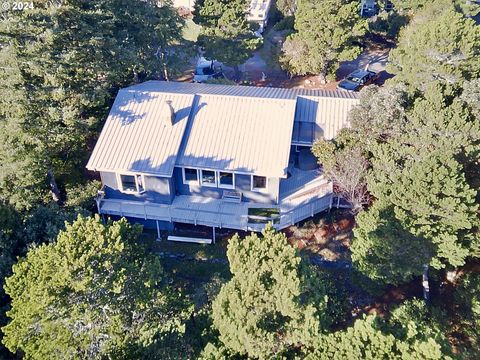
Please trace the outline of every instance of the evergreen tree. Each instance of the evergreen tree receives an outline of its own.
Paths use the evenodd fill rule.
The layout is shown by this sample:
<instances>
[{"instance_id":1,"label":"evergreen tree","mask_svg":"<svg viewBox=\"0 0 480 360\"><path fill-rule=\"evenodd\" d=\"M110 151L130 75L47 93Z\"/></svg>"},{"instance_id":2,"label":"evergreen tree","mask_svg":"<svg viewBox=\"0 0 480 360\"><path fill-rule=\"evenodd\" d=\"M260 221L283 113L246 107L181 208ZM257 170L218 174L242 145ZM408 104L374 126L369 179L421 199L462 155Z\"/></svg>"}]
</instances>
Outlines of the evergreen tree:
<instances>
[{"instance_id":1,"label":"evergreen tree","mask_svg":"<svg viewBox=\"0 0 480 360\"><path fill-rule=\"evenodd\" d=\"M297 5L297 0L276 0L276 5L278 9L285 17L294 15Z\"/></svg>"},{"instance_id":2,"label":"evergreen tree","mask_svg":"<svg viewBox=\"0 0 480 360\"><path fill-rule=\"evenodd\" d=\"M58 235L57 242L33 248L13 268L13 275L6 280L5 290L12 299L12 309L6 313L11 320L2 330L5 334L3 342L11 352L22 351L29 359L59 359L72 358L77 359L110 357L115 358L141 358L145 350L155 346L171 333L182 332L185 312L177 306L177 297L163 285L164 277L159 261L153 254L146 254L145 249L137 243L141 227L129 225L125 219L105 225L97 218L79 218Z\"/></svg>"},{"instance_id":3,"label":"evergreen tree","mask_svg":"<svg viewBox=\"0 0 480 360\"><path fill-rule=\"evenodd\" d=\"M366 22L359 17L358 1L342 0L299 0L295 16L295 33L289 36L283 45L281 63L284 69L290 73L299 75L312 74L319 74L323 80L328 75L334 78L339 62L354 59L360 54L362 50L358 43L359 39L367 32Z\"/></svg>"},{"instance_id":4,"label":"evergreen tree","mask_svg":"<svg viewBox=\"0 0 480 360\"><path fill-rule=\"evenodd\" d=\"M438 0L433 2L421 12L417 14L410 24L401 32L397 47L390 52L388 70L395 75L393 82L404 82L414 88L424 89L429 82L436 80L440 80L452 83L460 82L480 76L480 27L476 26L475 21L469 18L450 2L446 2L442 0Z\"/></svg>"},{"instance_id":5,"label":"evergreen tree","mask_svg":"<svg viewBox=\"0 0 480 360\"><path fill-rule=\"evenodd\" d=\"M237 78L240 76L238 67L246 61L253 55L253 51L261 44L261 40L257 38L254 32L254 26L247 21L247 14L250 3L248 0L202 0L195 3L195 20L202 28L198 41L205 51L205 57L209 59L214 59L224 64L235 68Z\"/></svg>"},{"instance_id":6,"label":"evergreen tree","mask_svg":"<svg viewBox=\"0 0 480 360\"><path fill-rule=\"evenodd\" d=\"M405 336L401 337L393 333L389 326L373 315L355 321L354 325L343 331L339 331L322 337L318 339L318 344L313 352L304 359L311 360L336 359L340 360L347 359L366 359L370 360L379 359L396 359L400 360L407 359L445 359L443 360L452 359L451 351L443 342L439 342L432 338L425 339L420 333L420 327L413 321L408 323L409 331Z\"/></svg>"},{"instance_id":7,"label":"evergreen tree","mask_svg":"<svg viewBox=\"0 0 480 360\"><path fill-rule=\"evenodd\" d=\"M354 231L354 238L351 248L353 265L370 279L385 284L393 284L397 285L408 281L422 273L424 264L429 263L435 249L431 243L422 237L416 236L407 231L401 223L395 216L393 207L382 204L377 200L368 210L357 215L356 220L357 225Z\"/></svg>"},{"instance_id":8,"label":"evergreen tree","mask_svg":"<svg viewBox=\"0 0 480 360\"><path fill-rule=\"evenodd\" d=\"M455 297L455 314L459 319L460 327L467 336L472 348L471 358L477 358L480 354L480 274L473 272L466 274L462 277L454 295Z\"/></svg>"},{"instance_id":9,"label":"evergreen tree","mask_svg":"<svg viewBox=\"0 0 480 360\"><path fill-rule=\"evenodd\" d=\"M310 343L325 329L332 323L333 317L329 313L333 306L338 306L328 294L331 287L328 283L320 281L295 253L295 249L288 244L284 234L275 232L270 225L262 232L263 238L253 234L242 239L237 235L230 240L227 253L233 278L223 286L213 305L213 321L220 334L219 339L231 352L250 357L263 359L279 356L294 348L306 343Z\"/></svg>"},{"instance_id":10,"label":"evergreen tree","mask_svg":"<svg viewBox=\"0 0 480 360\"><path fill-rule=\"evenodd\" d=\"M417 98L412 108L405 111L399 124L399 130L371 144L369 148L371 152L370 160L372 168L367 178L368 189L377 200L374 206L366 213L359 216L352 248L352 257L360 270L373 278L384 282L397 284L422 273L421 262L429 263L436 268L448 266L457 267L463 265L469 256L478 256L479 248L478 223L476 198L478 191L478 182L467 176L466 171L476 167L479 150L480 126L472 105L464 100L461 89L442 84L431 84L422 96Z\"/></svg>"},{"instance_id":11,"label":"evergreen tree","mask_svg":"<svg viewBox=\"0 0 480 360\"><path fill-rule=\"evenodd\" d=\"M65 181L78 178L87 154L87 144L95 135L112 102L118 88L144 78L159 77L162 70L162 63L155 54L180 40L182 23L171 6L159 7L152 1L95 0L78 2L64 2L60 5L50 1L36 1L35 8L22 11L10 11L0 25L0 40L1 56L5 63L0 72L0 80L3 86L0 91L0 154L2 158L0 165L0 195L22 209L43 200L50 189L54 201L61 202L60 186L56 182L57 178Z\"/></svg>"}]
</instances>

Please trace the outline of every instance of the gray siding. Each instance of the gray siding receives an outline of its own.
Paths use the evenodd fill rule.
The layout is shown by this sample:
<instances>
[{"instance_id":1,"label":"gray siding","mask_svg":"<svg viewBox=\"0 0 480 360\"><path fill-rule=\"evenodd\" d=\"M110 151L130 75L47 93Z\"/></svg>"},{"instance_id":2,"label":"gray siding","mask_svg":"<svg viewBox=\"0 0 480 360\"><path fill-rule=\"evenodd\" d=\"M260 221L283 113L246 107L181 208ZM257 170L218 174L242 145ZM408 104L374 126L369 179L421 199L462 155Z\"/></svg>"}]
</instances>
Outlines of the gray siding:
<instances>
[{"instance_id":1,"label":"gray siding","mask_svg":"<svg viewBox=\"0 0 480 360\"><path fill-rule=\"evenodd\" d=\"M250 175L235 174L235 189L243 194L242 195L243 201L250 202L272 204L278 203L279 193L279 178L268 178L267 189L263 192L251 191L251 179ZM197 185L187 185L183 184L182 172L181 168L174 168L174 177L176 192L179 195L192 195L216 198L221 198L223 193L224 189L209 187L204 187Z\"/></svg>"},{"instance_id":2,"label":"gray siding","mask_svg":"<svg viewBox=\"0 0 480 360\"><path fill-rule=\"evenodd\" d=\"M136 194L124 193L119 190L115 173L109 172L101 172L101 176L102 182L105 188L107 198L140 201L148 201L158 203L171 204L175 194L173 185L173 181L169 178L150 176L145 176L145 191L140 194Z\"/></svg>"}]
</instances>

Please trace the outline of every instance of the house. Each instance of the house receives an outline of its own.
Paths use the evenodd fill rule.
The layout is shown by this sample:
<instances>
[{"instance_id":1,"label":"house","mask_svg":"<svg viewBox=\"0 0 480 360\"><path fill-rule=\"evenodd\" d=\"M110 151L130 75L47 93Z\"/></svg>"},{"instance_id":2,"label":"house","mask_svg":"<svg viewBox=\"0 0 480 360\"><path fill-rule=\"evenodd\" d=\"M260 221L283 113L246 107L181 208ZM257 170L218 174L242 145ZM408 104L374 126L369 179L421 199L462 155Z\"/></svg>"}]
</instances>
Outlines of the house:
<instances>
[{"instance_id":1,"label":"house","mask_svg":"<svg viewBox=\"0 0 480 360\"><path fill-rule=\"evenodd\" d=\"M310 149L316 138L332 139L340 129L348 125L347 113L358 101L355 92L330 91L151 81L120 90L87 165L87 169L100 173L103 187L97 199L98 213L110 216L124 216L158 229L172 229L174 222L246 230L260 231L267 221L272 221L276 228L281 229L331 207L334 195L332 185L324 177Z\"/></svg>"},{"instance_id":2,"label":"house","mask_svg":"<svg viewBox=\"0 0 480 360\"><path fill-rule=\"evenodd\" d=\"M272 0L251 0L247 16L247 20L251 22L258 23L259 27L258 33L262 33L267 24L269 15L269 11L271 6ZM195 0L173 0L173 6L177 8L184 9L188 11L194 11Z\"/></svg>"}]
</instances>

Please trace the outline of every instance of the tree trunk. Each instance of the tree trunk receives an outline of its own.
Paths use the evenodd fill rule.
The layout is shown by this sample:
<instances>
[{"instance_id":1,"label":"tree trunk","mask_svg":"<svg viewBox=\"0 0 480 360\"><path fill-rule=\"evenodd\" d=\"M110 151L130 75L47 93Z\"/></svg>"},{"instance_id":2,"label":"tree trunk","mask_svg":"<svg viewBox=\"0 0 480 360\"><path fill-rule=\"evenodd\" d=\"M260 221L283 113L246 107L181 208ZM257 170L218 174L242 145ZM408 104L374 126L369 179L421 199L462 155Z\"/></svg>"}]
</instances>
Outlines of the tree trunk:
<instances>
[{"instance_id":1,"label":"tree trunk","mask_svg":"<svg viewBox=\"0 0 480 360\"><path fill-rule=\"evenodd\" d=\"M234 71L234 80L235 82L239 82L241 80L242 74L238 65L236 65L233 67Z\"/></svg>"},{"instance_id":2,"label":"tree trunk","mask_svg":"<svg viewBox=\"0 0 480 360\"><path fill-rule=\"evenodd\" d=\"M429 302L430 297L430 293L428 275L429 266L428 264L424 264L423 268L424 268L422 279L423 295L425 302Z\"/></svg>"},{"instance_id":3,"label":"tree trunk","mask_svg":"<svg viewBox=\"0 0 480 360\"><path fill-rule=\"evenodd\" d=\"M47 173L48 180L49 182L50 190L52 197L53 201L57 203L57 204L61 204L61 199L60 192L53 173L52 169L49 169Z\"/></svg>"}]
</instances>

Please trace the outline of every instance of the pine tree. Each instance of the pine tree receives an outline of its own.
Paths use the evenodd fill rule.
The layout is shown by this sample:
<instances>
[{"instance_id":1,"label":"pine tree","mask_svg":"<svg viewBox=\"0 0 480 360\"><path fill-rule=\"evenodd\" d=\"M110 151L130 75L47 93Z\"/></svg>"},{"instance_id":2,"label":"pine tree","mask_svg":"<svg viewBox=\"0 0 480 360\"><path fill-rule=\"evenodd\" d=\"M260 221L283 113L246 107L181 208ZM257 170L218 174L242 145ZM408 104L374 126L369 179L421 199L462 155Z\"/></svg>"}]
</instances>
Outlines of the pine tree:
<instances>
[{"instance_id":1,"label":"pine tree","mask_svg":"<svg viewBox=\"0 0 480 360\"><path fill-rule=\"evenodd\" d=\"M29 359L59 359L72 358L76 359L110 357L119 358L141 358L144 349L153 346L170 333L182 332L186 313L177 306L177 297L162 284L165 278L158 260L153 254L146 254L138 239L141 228L137 225L132 227L125 219L105 225L97 218L79 218L58 235L57 242L33 248L13 268L13 275L6 280L5 290L12 299L11 309L6 313L11 320L2 330L4 334L3 342L11 352L22 351Z\"/></svg>"},{"instance_id":2,"label":"pine tree","mask_svg":"<svg viewBox=\"0 0 480 360\"><path fill-rule=\"evenodd\" d=\"M377 200L373 207L359 216L352 249L352 257L359 268L369 276L382 282L398 284L422 273L421 262L429 263L436 268L462 266L469 256L478 256L480 241L477 230L479 226L476 198L478 193L478 182L466 173L477 167L480 133L480 127L471 103L465 102L461 89L443 84L431 84L423 95L416 100L410 109L406 110L398 131L373 143L369 148L372 169L367 177L368 189Z\"/></svg>"},{"instance_id":3,"label":"pine tree","mask_svg":"<svg viewBox=\"0 0 480 360\"><path fill-rule=\"evenodd\" d=\"M413 88L424 90L428 83L435 80L442 80L452 84L475 78L480 77L480 28L476 25L474 20L469 18L450 2L446 2L442 0L436 0L429 4L423 11L418 13L407 27L401 32L397 47L390 52L388 70L395 75L393 81L406 83Z\"/></svg>"},{"instance_id":4,"label":"pine tree","mask_svg":"<svg viewBox=\"0 0 480 360\"><path fill-rule=\"evenodd\" d=\"M209 59L214 59L224 64L235 68L237 79L240 75L238 67L251 57L255 49L261 44L261 40L255 36L254 30L254 26L247 21L247 13L250 2L246 0L202 0L195 3L195 20L202 28L198 41L205 51L205 57Z\"/></svg>"},{"instance_id":5,"label":"pine tree","mask_svg":"<svg viewBox=\"0 0 480 360\"><path fill-rule=\"evenodd\" d=\"M78 169L82 169L87 155L87 145L95 136L109 108L118 88L145 78L159 77L162 71L162 62L154 55L180 39L182 22L170 6L159 7L152 1L96 0L86 2L67 2L60 5L50 1L35 2L35 8L22 11L9 11L6 19L0 23L0 38L1 56L6 61L0 72L0 80L3 86L0 91L0 154L2 158L0 165L0 195L21 209L31 207L34 203L43 201L49 189L56 203L61 201L61 184L57 184L56 179L66 181L80 178Z\"/></svg>"},{"instance_id":6,"label":"pine tree","mask_svg":"<svg viewBox=\"0 0 480 360\"><path fill-rule=\"evenodd\" d=\"M356 320L352 326L343 331L339 331L322 337L318 339L318 345L312 353L304 358L308 360L347 359L393 359L397 360L406 359L446 359L452 359L451 350L444 343L433 338L421 339L424 337L420 334L420 327L413 321L409 322L408 326L410 331L403 337L393 334L389 326L384 323L378 318L374 316L369 316Z\"/></svg>"},{"instance_id":7,"label":"pine tree","mask_svg":"<svg viewBox=\"0 0 480 360\"><path fill-rule=\"evenodd\" d=\"M331 324L332 320L328 308L334 306L333 299L328 296L330 285L325 282L321 282L296 254L294 249L288 243L284 234L275 232L269 225L262 233L262 237L253 234L242 239L237 235L230 240L227 253L233 278L223 286L213 305L213 321L220 334L219 339L231 352L262 359L280 356L290 349L306 343L311 343L320 332Z\"/></svg>"},{"instance_id":8,"label":"pine tree","mask_svg":"<svg viewBox=\"0 0 480 360\"><path fill-rule=\"evenodd\" d=\"M299 0L295 16L295 33L289 36L283 45L281 61L282 67L291 74L303 75L308 74L319 74L323 80L328 75L334 78L339 62L353 59L359 55L362 49L358 44L359 39L367 32L366 22L360 18L357 1L343 0Z\"/></svg>"}]
</instances>

